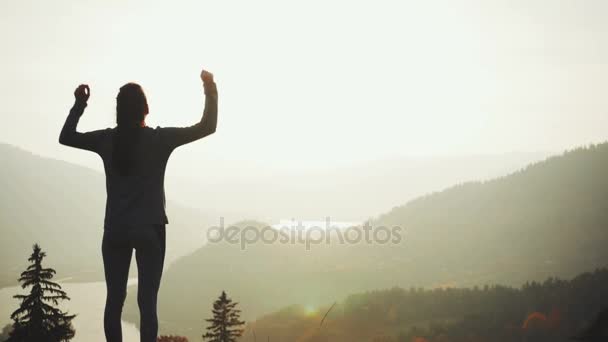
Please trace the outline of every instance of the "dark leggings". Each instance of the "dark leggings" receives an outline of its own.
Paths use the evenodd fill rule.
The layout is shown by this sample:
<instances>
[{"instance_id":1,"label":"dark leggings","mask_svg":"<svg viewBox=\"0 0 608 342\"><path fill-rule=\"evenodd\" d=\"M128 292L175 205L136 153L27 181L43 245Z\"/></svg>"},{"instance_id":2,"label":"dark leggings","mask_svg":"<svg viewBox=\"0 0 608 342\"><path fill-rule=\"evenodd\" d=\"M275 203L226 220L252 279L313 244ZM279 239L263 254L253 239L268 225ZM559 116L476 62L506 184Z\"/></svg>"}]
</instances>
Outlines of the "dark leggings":
<instances>
[{"instance_id":1,"label":"dark leggings","mask_svg":"<svg viewBox=\"0 0 608 342\"><path fill-rule=\"evenodd\" d=\"M156 225L126 226L118 226L106 228L103 235L102 250L107 291L104 315L104 329L107 342L122 342L121 317L122 310L126 295L128 274L134 248L138 272L138 283L137 298L140 314L140 342L156 342L158 330L157 305L157 296L162 275L165 252L166 236L164 223Z\"/></svg>"}]
</instances>

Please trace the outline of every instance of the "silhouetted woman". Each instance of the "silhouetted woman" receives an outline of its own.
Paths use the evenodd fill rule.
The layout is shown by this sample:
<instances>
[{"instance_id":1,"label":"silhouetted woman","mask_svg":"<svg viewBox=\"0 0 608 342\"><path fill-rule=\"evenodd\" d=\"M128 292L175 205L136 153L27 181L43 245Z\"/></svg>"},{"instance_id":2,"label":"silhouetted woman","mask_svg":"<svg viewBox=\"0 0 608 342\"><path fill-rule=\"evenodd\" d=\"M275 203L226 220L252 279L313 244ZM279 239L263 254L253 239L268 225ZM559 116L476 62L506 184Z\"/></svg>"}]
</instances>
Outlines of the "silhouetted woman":
<instances>
[{"instance_id":1,"label":"silhouetted woman","mask_svg":"<svg viewBox=\"0 0 608 342\"><path fill-rule=\"evenodd\" d=\"M116 127L82 133L76 131L77 124L86 106L90 91L88 85L79 85L75 91L75 104L71 109L59 137L60 144L95 152L101 156L105 168L107 198L106 202L102 251L107 291L104 319L104 331L108 342L122 342L121 321L122 308L125 299L130 261L134 249L138 270L138 303L140 311L141 342L156 342L158 330L157 296L162 274L165 252L165 226L168 222L165 210L164 177L167 161L172 151L179 146L202 138L215 132L217 123L217 91L212 74L203 70L201 74L205 95L205 105L201 121L189 127L171 128L150 128L145 125L145 118L149 111L146 97L141 87L135 83L128 83L121 87L116 99Z\"/></svg>"}]
</instances>

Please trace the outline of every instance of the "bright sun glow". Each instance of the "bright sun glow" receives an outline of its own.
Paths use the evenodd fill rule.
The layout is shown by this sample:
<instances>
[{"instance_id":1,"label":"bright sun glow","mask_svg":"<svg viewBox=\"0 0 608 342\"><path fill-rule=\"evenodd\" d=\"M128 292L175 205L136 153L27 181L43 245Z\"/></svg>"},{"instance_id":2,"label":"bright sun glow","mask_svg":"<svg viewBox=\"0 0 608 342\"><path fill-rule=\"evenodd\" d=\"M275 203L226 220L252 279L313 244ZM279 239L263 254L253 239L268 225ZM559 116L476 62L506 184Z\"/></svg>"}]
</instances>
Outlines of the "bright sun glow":
<instances>
[{"instance_id":1,"label":"bright sun glow","mask_svg":"<svg viewBox=\"0 0 608 342\"><path fill-rule=\"evenodd\" d=\"M308 316L314 316L318 314L318 309L312 305L306 305L304 308L305 315Z\"/></svg>"}]
</instances>

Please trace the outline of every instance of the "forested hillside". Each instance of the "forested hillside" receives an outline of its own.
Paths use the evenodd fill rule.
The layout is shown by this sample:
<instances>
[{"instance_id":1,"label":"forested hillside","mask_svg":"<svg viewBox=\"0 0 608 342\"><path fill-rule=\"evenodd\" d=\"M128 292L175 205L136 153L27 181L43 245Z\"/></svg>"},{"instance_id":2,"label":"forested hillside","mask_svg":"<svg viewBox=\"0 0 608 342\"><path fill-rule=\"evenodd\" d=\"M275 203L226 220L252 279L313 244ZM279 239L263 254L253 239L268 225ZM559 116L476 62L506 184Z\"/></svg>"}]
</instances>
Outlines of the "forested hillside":
<instances>
[{"instance_id":1,"label":"forested hillside","mask_svg":"<svg viewBox=\"0 0 608 342\"><path fill-rule=\"evenodd\" d=\"M248 341L254 333L260 338L278 341L318 342L322 341L343 342L373 341L392 342L426 341L431 342L475 341L508 342L518 341L553 342L564 342L584 332L595 320L599 312L608 308L608 268L580 275L571 280L549 278L541 282L528 282L517 288L498 285L464 288L407 289L397 288L353 294L331 308L331 303L318 307L308 307L304 305L295 305L266 316L249 324L242 341ZM327 318L320 324L327 312Z\"/></svg>"},{"instance_id":2,"label":"forested hillside","mask_svg":"<svg viewBox=\"0 0 608 342\"><path fill-rule=\"evenodd\" d=\"M405 251L411 259L411 266L424 265L424 278L431 280L440 271L444 282L454 282L458 284L474 284L497 280L509 284L516 284L531 279L540 279L553 275L571 277L585 269L604 266L608 260L608 201L608 143L576 149L531 165L520 171L494 180L461 184L437 193L429 194L392 210L376 219L377 224L406 226L408 230Z\"/></svg>"}]
</instances>

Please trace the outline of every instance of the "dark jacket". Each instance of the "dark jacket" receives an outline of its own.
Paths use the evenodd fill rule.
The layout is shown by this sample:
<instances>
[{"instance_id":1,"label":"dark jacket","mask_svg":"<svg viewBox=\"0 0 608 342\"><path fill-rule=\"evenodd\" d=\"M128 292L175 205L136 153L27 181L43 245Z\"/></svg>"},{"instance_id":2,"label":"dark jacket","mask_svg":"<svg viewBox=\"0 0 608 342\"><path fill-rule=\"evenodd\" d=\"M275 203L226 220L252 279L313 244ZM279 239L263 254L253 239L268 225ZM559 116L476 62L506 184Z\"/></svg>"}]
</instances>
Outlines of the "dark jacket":
<instances>
[{"instance_id":1,"label":"dark jacket","mask_svg":"<svg viewBox=\"0 0 608 342\"><path fill-rule=\"evenodd\" d=\"M167 224L168 220L165 210L164 176L168 159L172 151L179 146L195 141L215 132L217 121L217 104L218 98L215 83L205 84L205 107L202 119L197 123L188 127L142 127L134 149L132 164L132 170L127 177L122 175L112 166L113 141L116 135L116 128L110 128L83 133L76 131L78 122L87 104L77 101L71 109L58 139L61 144L97 153L103 160L106 178L106 189L107 195L104 225L105 229L123 224Z\"/></svg>"}]
</instances>

